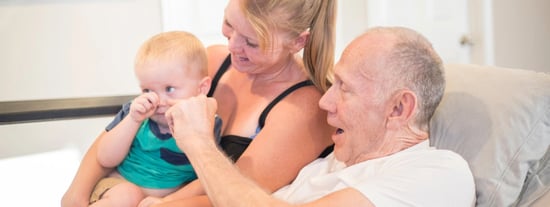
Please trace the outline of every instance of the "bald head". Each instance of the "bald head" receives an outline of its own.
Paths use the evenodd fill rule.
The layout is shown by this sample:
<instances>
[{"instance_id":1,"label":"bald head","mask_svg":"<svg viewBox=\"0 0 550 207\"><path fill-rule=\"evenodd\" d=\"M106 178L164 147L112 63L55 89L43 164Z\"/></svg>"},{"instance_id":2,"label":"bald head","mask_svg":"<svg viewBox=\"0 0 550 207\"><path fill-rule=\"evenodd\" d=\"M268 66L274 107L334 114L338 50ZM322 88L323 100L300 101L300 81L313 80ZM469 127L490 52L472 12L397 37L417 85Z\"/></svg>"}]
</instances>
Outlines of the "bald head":
<instances>
[{"instance_id":1,"label":"bald head","mask_svg":"<svg viewBox=\"0 0 550 207\"><path fill-rule=\"evenodd\" d=\"M407 28L401 27L377 27L368 30L349 44L342 55L341 61L355 62L354 67L359 67L362 74L368 76L377 76L378 79L383 80L383 84L380 86L381 94L388 96L392 94L395 90L406 88L414 92L418 99L417 111L415 121L421 129L427 130L429 121L440 101L443 95L445 84L444 74L442 62L439 56L435 51L429 41L419 33Z\"/></svg>"}]
</instances>

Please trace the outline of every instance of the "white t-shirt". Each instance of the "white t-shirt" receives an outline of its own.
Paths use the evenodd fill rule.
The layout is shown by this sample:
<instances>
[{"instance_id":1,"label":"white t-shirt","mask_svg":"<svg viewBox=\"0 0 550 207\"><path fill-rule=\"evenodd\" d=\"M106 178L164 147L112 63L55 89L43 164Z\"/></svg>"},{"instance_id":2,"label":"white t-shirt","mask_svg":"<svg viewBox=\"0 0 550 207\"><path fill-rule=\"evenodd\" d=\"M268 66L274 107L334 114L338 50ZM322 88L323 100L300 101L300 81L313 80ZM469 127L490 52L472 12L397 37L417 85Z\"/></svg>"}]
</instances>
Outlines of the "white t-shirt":
<instances>
[{"instance_id":1,"label":"white t-shirt","mask_svg":"<svg viewBox=\"0 0 550 207\"><path fill-rule=\"evenodd\" d=\"M323 159L317 159L302 169L293 183L278 190L273 195L277 198L296 204L312 201L339 190L350 187L356 189L377 206L389 206L393 207L400 206L438 206L475 206L475 189L473 177L467 163L460 155L448 150L439 150L429 146L429 141L424 141L407 149L389 156L366 161L347 167L343 163L336 160L333 153Z\"/></svg>"}]
</instances>

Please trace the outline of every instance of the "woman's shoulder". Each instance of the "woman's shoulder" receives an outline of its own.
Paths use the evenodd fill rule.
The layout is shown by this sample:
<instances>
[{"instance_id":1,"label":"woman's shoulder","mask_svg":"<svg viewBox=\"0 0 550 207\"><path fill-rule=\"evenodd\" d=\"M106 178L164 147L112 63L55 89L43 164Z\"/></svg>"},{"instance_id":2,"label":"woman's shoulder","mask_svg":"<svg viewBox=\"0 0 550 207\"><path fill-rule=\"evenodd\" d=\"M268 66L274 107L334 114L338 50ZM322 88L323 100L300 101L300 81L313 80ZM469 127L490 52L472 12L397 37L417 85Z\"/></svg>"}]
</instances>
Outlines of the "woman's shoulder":
<instances>
[{"instance_id":1,"label":"woman's shoulder","mask_svg":"<svg viewBox=\"0 0 550 207\"><path fill-rule=\"evenodd\" d=\"M308 85L301 85L303 86L297 88L288 95L290 99L290 100L297 101L311 100L316 102L320 99L323 94L322 93L319 89L312 84Z\"/></svg>"},{"instance_id":2,"label":"woman's shoulder","mask_svg":"<svg viewBox=\"0 0 550 207\"><path fill-rule=\"evenodd\" d=\"M292 91L289 91L288 95L281 100L279 105L287 106L291 108L297 108L300 110L307 110L318 109L318 103L323 93L313 85L303 85L303 86L296 88ZM315 111L317 110L312 110Z\"/></svg>"}]
</instances>

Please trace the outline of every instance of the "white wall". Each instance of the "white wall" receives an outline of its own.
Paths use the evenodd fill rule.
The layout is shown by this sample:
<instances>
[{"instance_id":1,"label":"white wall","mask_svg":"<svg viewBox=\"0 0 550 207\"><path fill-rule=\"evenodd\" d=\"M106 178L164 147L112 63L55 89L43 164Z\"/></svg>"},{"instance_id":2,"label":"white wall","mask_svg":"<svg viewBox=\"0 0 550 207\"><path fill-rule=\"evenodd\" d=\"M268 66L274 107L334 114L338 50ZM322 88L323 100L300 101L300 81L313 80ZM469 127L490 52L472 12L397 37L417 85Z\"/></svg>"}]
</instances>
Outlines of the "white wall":
<instances>
[{"instance_id":1,"label":"white wall","mask_svg":"<svg viewBox=\"0 0 550 207\"><path fill-rule=\"evenodd\" d=\"M227 44L227 39L222 35L221 30L224 14L224 10L228 0L220 0L194 1L184 0L186 1L178 0L161 0L162 10L162 22L164 31L177 30L183 30L192 32L198 37L205 46L216 44Z\"/></svg>"},{"instance_id":2,"label":"white wall","mask_svg":"<svg viewBox=\"0 0 550 207\"><path fill-rule=\"evenodd\" d=\"M510 0L493 0L494 55L495 65L518 68L530 69L540 71L544 71L550 73L550 1L546 0L526 0L522 1Z\"/></svg>"},{"instance_id":3,"label":"white wall","mask_svg":"<svg viewBox=\"0 0 550 207\"><path fill-rule=\"evenodd\" d=\"M369 27L380 26L402 26L414 29L425 36L430 41L445 63L470 63L470 46L461 44L460 39L469 34L467 11L467 0L417 0L413 1L407 0L359 0L355 1L344 1L343 4L349 4L353 2L360 8L359 2L367 2L365 13L367 14L367 24L363 24ZM348 26L353 28L353 25Z\"/></svg>"},{"instance_id":4,"label":"white wall","mask_svg":"<svg viewBox=\"0 0 550 207\"><path fill-rule=\"evenodd\" d=\"M408 26L421 32L430 39L444 60L444 62L459 62L534 70L550 73L550 16L550 0L528 0L524 1L506 0L425 0L412 3L407 0L339 0L338 29L337 38L340 42L336 49L341 50L351 39L368 27L376 25L397 25ZM470 48L470 57L464 57L463 48L451 47L444 47L449 42L456 42L457 38L453 37L451 29L466 27L473 44ZM467 25L459 24L459 22L445 22L463 8L465 4L468 16ZM409 16L416 11L422 11L415 16ZM433 18L426 21L425 16Z\"/></svg>"},{"instance_id":5,"label":"white wall","mask_svg":"<svg viewBox=\"0 0 550 207\"><path fill-rule=\"evenodd\" d=\"M126 0L58 0L52 1L30 0L23 1L13 0L0 1L0 69L0 101L134 94L138 92L132 70L133 57L140 44L147 38L160 31L180 28L196 32L206 45L217 43L223 43L224 39L219 33L225 0L209 1L143 0L130 1ZM517 67L550 72L550 40L550 13L546 12L550 7L550 1L540 0L514 1L510 0L496 1L487 0L481 1L474 0L474 2L489 2L493 13L489 22L494 24L473 25L473 31L482 30L488 27L493 27L492 36L481 38L482 43L493 42L484 48L487 52L484 60L473 60L474 63L485 63L508 67ZM366 29L368 12L366 0L347 0L339 2L336 59L349 41ZM471 23L484 22L479 14ZM469 9L477 9L487 3L478 3ZM194 20L194 16L198 16L200 20Z\"/></svg>"},{"instance_id":6,"label":"white wall","mask_svg":"<svg viewBox=\"0 0 550 207\"><path fill-rule=\"evenodd\" d=\"M139 92L132 70L134 56L139 46L145 39L161 30L160 2L155 0L114 0L110 1L100 0L27 0L23 1L13 0L0 1L0 80L0 101L96 96L133 94Z\"/></svg>"},{"instance_id":7,"label":"white wall","mask_svg":"<svg viewBox=\"0 0 550 207\"><path fill-rule=\"evenodd\" d=\"M341 53L345 48L346 45L350 42L356 37L367 29L367 0L339 0L338 3L336 40L335 57L335 61L338 61L341 55Z\"/></svg>"},{"instance_id":8,"label":"white wall","mask_svg":"<svg viewBox=\"0 0 550 207\"><path fill-rule=\"evenodd\" d=\"M133 73L133 59L139 45L149 37L162 30L160 1L156 0L1 0L0 4L0 101L85 97L135 94L139 92ZM82 155L96 137L113 117L98 117L83 119L53 121L8 125L0 125L0 170L2 174L0 190L3 206L58 206L63 193L67 188L75 173Z\"/></svg>"}]
</instances>

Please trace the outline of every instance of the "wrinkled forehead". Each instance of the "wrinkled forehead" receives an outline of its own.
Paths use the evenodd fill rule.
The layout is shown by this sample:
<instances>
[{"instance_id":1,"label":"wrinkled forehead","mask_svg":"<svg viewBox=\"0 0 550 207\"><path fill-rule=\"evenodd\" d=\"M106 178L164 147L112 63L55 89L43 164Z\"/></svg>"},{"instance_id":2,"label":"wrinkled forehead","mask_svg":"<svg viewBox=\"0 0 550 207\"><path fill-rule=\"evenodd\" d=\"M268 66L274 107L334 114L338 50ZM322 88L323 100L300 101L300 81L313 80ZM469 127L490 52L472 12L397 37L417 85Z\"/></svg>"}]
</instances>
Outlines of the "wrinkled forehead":
<instances>
[{"instance_id":1,"label":"wrinkled forehead","mask_svg":"<svg viewBox=\"0 0 550 207\"><path fill-rule=\"evenodd\" d=\"M349 44L342 54L340 59L335 66L335 74L340 74L340 76L347 74L351 76L356 76L371 79L376 79L381 75L386 64L386 58L389 48L387 43L385 43L383 39L377 38L370 38L362 36Z\"/></svg>"}]
</instances>

